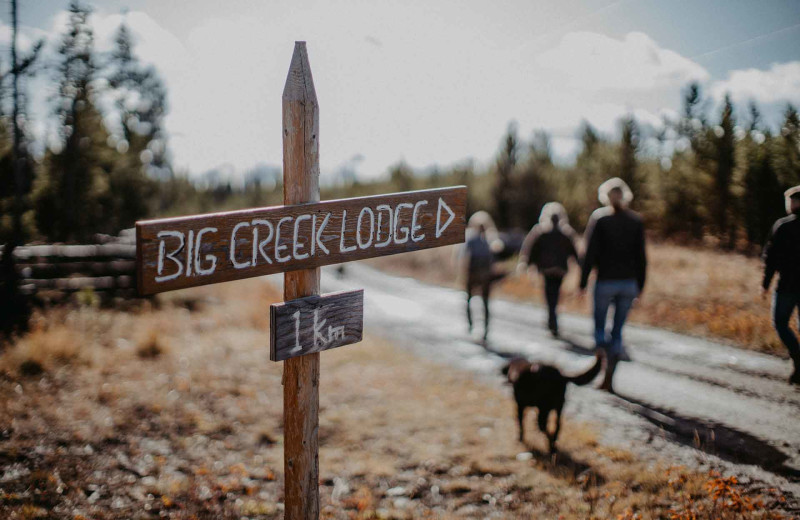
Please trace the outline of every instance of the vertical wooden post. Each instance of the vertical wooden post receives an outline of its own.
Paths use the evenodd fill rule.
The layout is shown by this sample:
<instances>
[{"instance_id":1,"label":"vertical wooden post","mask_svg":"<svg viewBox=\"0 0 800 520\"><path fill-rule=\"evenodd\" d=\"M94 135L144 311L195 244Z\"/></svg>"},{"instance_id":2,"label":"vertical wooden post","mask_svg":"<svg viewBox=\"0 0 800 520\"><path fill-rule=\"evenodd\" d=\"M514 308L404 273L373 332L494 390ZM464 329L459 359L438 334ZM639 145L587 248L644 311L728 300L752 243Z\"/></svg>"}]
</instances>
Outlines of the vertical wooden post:
<instances>
[{"instance_id":1,"label":"vertical wooden post","mask_svg":"<svg viewBox=\"0 0 800 520\"><path fill-rule=\"evenodd\" d=\"M318 411L319 405L319 352L286 360L284 364L283 384L284 402L284 486L285 516L286 520L303 519L317 519L319 515ZM306 42L296 42L282 98L283 128L283 178L284 204L289 205L319 201L319 122L318 105L306 49ZM314 269L286 272L284 280L284 301L319 294L320 269Z\"/></svg>"}]
</instances>

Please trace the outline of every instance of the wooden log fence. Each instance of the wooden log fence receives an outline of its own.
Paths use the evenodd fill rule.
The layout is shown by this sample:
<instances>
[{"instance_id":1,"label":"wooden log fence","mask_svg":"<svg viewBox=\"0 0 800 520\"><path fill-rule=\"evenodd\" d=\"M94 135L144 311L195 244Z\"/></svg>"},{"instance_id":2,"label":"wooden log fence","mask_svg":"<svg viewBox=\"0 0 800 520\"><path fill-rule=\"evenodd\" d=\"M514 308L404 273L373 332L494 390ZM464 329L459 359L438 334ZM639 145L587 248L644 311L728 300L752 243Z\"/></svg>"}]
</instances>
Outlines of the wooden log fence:
<instances>
[{"instance_id":1,"label":"wooden log fence","mask_svg":"<svg viewBox=\"0 0 800 520\"><path fill-rule=\"evenodd\" d=\"M126 232L119 237L97 236L98 244L72 245L49 244L20 246L14 249L15 266L20 276L20 288L23 293L31 296L43 290L66 292L75 292L89 288L96 291L111 292L133 296L136 288L136 248L133 234ZM0 256L4 247L0 245Z\"/></svg>"}]
</instances>

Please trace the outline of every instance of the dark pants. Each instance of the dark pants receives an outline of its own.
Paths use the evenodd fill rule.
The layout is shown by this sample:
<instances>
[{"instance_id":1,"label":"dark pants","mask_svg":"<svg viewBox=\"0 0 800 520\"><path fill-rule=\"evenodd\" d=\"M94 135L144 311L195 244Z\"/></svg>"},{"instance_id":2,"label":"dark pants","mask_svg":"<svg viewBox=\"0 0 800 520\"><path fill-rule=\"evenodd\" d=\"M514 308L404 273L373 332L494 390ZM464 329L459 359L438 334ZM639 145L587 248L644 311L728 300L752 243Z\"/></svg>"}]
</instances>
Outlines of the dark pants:
<instances>
[{"instance_id":1,"label":"dark pants","mask_svg":"<svg viewBox=\"0 0 800 520\"><path fill-rule=\"evenodd\" d=\"M470 306L471 299L476 292L480 291L484 306L484 339L488 334L490 314L489 309L489 302L491 283L489 275L478 277L468 277L466 289L467 295L467 302L466 309L468 322L470 331L472 330L473 322Z\"/></svg>"},{"instance_id":2,"label":"dark pants","mask_svg":"<svg viewBox=\"0 0 800 520\"><path fill-rule=\"evenodd\" d=\"M788 292L775 292L773 303L773 322L776 330L781 340L787 348L794 362L795 370L800 371L800 347L797 336L794 334L789 325L792 314L796 308L800 312L800 293ZM800 326L800 313L798 315L798 326Z\"/></svg>"},{"instance_id":3,"label":"dark pants","mask_svg":"<svg viewBox=\"0 0 800 520\"><path fill-rule=\"evenodd\" d=\"M555 333L558 331L557 308L560 295L560 290L563 280L563 276L544 275L544 287L545 297L548 309L548 328Z\"/></svg>"}]
</instances>

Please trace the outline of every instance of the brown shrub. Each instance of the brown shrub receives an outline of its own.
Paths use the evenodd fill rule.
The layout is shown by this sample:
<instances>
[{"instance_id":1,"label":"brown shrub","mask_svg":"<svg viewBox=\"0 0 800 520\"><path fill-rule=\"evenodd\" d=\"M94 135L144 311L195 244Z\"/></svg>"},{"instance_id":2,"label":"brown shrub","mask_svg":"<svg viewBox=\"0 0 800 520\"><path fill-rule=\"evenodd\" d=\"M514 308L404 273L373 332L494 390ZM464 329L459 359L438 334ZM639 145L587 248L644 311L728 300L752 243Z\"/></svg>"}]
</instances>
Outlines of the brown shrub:
<instances>
[{"instance_id":1,"label":"brown shrub","mask_svg":"<svg viewBox=\"0 0 800 520\"><path fill-rule=\"evenodd\" d=\"M30 333L19 340L0 358L0 367L8 373L16 373L22 376L35 376L59 366L73 363L79 359L81 349L86 342L82 336L72 329L62 325L55 325L48 327L36 327Z\"/></svg>"},{"instance_id":2,"label":"brown shrub","mask_svg":"<svg viewBox=\"0 0 800 520\"><path fill-rule=\"evenodd\" d=\"M138 356L143 359L155 359L159 357L167 351L166 345L162 340L156 330L151 329L137 344L136 351Z\"/></svg>"}]
</instances>

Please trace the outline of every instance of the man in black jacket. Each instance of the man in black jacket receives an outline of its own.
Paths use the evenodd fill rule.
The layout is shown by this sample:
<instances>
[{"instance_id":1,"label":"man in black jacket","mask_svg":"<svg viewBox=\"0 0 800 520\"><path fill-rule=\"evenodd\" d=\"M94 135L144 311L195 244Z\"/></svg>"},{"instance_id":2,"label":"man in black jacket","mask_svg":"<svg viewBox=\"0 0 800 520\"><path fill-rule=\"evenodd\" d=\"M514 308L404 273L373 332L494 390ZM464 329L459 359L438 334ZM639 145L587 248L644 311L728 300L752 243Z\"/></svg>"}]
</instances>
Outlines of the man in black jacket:
<instances>
[{"instance_id":1,"label":"man in black jacket","mask_svg":"<svg viewBox=\"0 0 800 520\"><path fill-rule=\"evenodd\" d=\"M601 388L613 393L612 381L618 360L627 358L622 341L622 330L629 311L644 287L646 274L646 260L644 227L641 217L627 207L634 196L625 182L618 178L612 178L601 185L598 191L600 201L606 206L595 211L590 218L585 234L586 252L584 257L580 287L582 292L586 288L591 270L597 268L597 277L594 288L594 305L595 339L597 347L606 349L608 356L605 376ZM613 303L615 310L610 339L606 334L606 320L609 308Z\"/></svg>"},{"instance_id":2,"label":"man in black jacket","mask_svg":"<svg viewBox=\"0 0 800 520\"><path fill-rule=\"evenodd\" d=\"M763 283L764 296L767 294L776 270L780 275L773 301L773 323L780 338L787 348L794 363L794 371L789 380L791 384L800 385L800 347L798 339L789 326L790 319L795 309L800 309L800 185L785 191L786 207L788 216L778 220L773 227L771 235L765 247L763 256L765 264ZM797 321L800 325L800 315Z\"/></svg>"}]
</instances>

